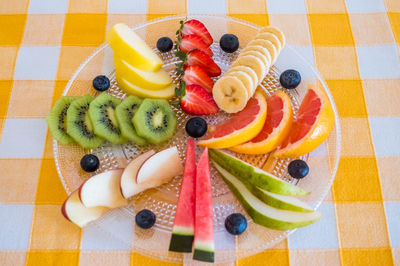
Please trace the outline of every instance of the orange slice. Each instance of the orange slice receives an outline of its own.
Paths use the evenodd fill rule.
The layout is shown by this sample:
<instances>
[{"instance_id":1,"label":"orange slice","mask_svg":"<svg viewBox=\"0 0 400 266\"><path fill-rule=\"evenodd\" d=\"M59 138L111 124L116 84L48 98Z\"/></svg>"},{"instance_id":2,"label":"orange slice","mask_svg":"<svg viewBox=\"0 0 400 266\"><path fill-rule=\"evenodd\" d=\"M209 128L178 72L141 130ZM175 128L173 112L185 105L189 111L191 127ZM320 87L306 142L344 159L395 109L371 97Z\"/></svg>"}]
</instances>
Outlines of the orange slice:
<instances>
[{"instance_id":1,"label":"orange slice","mask_svg":"<svg viewBox=\"0 0 400 266\"><path fill-rule=\"evenodd\" d=\"M214 148L226 148L234 146L252 139L260 132L264 124L267 112L267 104L265 98L260 92L256 92L254 97L250 98L243 110L235 114L228 119L217 124L209 127L209 131L206 136L196 143L200 146Z\"/></svg>"},{"instance_id":2,"label":"orange slice","mask_svg":"<svg viewBox=\"0 0 400 266\"><path fill-rule=\"evenodd\" d=\"M239 153L252 154L262 154L267 153L277 148L287 137L290 132L293 120L293 114L291 102L287 94L282 91L278 91L268 98L267 99L267 116L263 127L260 133L254 138L248 142L229 148L231 150Z\"/></svg>"},{"instance_id":3,"label":"orange slice","mask_svg":"<svg viewBox=\"0 0 400 266\"><path fill-rule=\"evenodd\" d=\"M293 123L292 129L288 137L274 154L274 156L279 158L296 157L309 153L316 148L326 139L334 124L334 114L328 98L324 91L319 88L315 85L310 85L297 113L297 119Z\"/></svg>"}]
</instances>

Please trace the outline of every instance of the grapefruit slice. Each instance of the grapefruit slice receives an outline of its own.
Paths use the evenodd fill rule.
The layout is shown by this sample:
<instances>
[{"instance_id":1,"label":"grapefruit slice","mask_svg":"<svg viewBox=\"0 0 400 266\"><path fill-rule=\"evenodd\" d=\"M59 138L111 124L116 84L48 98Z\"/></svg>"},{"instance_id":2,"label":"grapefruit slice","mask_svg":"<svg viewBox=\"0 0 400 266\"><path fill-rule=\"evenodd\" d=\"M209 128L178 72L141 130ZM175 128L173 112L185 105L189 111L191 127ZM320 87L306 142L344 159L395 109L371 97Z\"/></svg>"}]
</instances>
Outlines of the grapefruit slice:
<instances>
[{"instance_id":1,"label":"grapefruit slice","mask_svg":"<svg viewBox=\"0 0 400 266\"><path fill-rule=\"evenodd\" d=\"M257 136L248 142L230 148L230 150L240 153L253 154L262 154L267 153L277 148L287 137L290 132L293 120L293 114L291 102L287 94L283 91L279 91L267 99L267 116L262 130Z\"/></svg>"},{"instance_id":2,"label":"grapefruit slice","mask_svg":"<svg viewBox=\"0 0 400 266\"><path fill-rule=\"evenodd\" d=\"M323 91L315 85L310 85L297 113L297 119L293 123L292 129L288 137L274 154L274 156L279 158L296 157L309 153L316 148L326 139L334 124L334 115L332 107L327 96L324 91Z\"/></svg>"},{"instance_id":3,"label":"grapefruit slice","mask_svg":"<svg viewBox=\"0 0 400 266\"><path fill-rule=\"evenodd\" d=\"M245 108L241 111L235 114L228 119L222 122L212 126L210 126L209 131L205 137L198 142L199 146L214 148L228 148L248 141L255 137L261 130L264 124L267 112L267 104L265 98L260 92L256 92L254 97L249 99Z\"/></svg>"}]
</instances>

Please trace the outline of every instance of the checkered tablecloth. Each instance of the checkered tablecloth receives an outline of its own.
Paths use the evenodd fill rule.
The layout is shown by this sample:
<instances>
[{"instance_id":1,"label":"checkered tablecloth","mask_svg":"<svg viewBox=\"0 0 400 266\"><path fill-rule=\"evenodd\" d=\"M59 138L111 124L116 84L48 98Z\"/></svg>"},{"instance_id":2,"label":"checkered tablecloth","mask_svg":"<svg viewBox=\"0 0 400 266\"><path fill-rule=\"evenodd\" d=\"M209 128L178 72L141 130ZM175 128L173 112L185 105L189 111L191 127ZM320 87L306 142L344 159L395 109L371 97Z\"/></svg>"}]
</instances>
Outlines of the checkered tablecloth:
<instances>
[{"instance_id":1,"label":"checkered tablecloth","mask_svg":"<svg viewBox=\"0 0 400 266\"><path fill-rule=\"evenodd\" d=\"M338 172L330 193L319 209L324 217L317 223L301 229L273 248L248 258L236 261L238 265L358 265L400 265L400 61L399 56L400 34L400 0L394 0L186 0L0 0L0 265L162 265L168 265L122 248L116 243L107 240L107 236L79 229L61 216L60 207L67 195L56 172L52 149L52 139L47 130L45 118L55 100L59 98L68 80L76 69L105 39L106 30L119 21L132 26L157 17L174 14L225 14L264 26L270 24L280 27L284 32L288 41L322 73L333 95L339 112L342 129L342 152Z\"/></svg>"}]
</instances>

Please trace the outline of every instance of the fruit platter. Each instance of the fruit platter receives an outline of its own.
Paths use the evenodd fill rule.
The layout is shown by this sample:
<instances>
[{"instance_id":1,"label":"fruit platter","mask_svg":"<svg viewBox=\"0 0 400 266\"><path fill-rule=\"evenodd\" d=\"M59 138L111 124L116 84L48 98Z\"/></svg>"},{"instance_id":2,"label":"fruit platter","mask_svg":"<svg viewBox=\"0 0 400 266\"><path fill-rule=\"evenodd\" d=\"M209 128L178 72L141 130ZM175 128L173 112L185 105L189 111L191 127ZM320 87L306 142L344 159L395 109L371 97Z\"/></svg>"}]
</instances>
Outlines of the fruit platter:
<instances>
[{"instance_id":1,"label":"fruit platter","mask_svg":"<svg viewBox=\"0 0 400 266\"><path fill-rule=\"evenodd\" d=\"M56 101L47 118L48 127L53 137L53 147L56 167L68 196L60 210L66 219L85 230L94 230L127 249L164 261L190 263L196 261L222 263L251 255L271 247L299 228L317 223L321 216L317 209L330 189L337 170L340 153L340 125L334 102L328 88L316 69L286 42L285 34L278 28L272 26L262 27L240 20L222 16L198 15L164 17L133 27L119 22L110 28L106 36L107 42L96 50L77 70L67 85L61 98Z\"/></svg>"}]
</instances>

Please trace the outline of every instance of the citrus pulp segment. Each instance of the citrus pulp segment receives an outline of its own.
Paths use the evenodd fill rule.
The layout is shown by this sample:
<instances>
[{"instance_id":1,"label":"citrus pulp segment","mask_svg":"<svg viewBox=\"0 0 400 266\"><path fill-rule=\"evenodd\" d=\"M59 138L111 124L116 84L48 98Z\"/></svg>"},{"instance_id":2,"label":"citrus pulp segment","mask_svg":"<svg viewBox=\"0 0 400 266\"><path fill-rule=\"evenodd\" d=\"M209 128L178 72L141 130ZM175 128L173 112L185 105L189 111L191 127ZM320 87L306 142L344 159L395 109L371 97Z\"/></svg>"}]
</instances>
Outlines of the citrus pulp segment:
<instances>
[{"instance_id":1,"label":"citrus pulp segment","mask_svg":"<svg viewBox=\"0 0 400 266\"><path fill-rule=\"evenodd\" d=\"M325 92L315 85L310 85L302 102L297 113L297 118L294 122L290 134L279 148L274 154L274 156L279 158L296 157L309 153L320 145L328 136L334 124L334 113L330 102Z\"/></svg>"}]
</instances>

